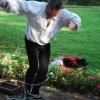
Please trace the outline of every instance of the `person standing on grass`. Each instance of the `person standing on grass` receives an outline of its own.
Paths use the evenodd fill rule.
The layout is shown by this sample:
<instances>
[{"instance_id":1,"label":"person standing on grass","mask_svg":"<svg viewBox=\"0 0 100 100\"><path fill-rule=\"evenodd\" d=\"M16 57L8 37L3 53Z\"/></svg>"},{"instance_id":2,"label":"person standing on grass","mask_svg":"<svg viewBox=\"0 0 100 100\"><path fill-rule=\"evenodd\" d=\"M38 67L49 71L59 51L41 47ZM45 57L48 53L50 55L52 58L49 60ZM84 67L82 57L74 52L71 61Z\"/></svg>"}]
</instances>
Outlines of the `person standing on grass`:
<instances>
[{"instance_id":1,"label":"person standing on grass","mask_svg":"<svg viewBox=\"0 0 100 100\"><path fill-rule=\"evenodd\" d=\"M51 41L56 35L59 30L63 27L67 27L73 31L77 30L80 26L81 25L81 21L80 17L76 14L72 12L71 12L66 9L62 7L62 0L49 0L48 3L46 2L31 1L19 0L3 0L0 6L6 11L9 12L13 12L17 14L18 15L25 15L27 18L27 24L25 30L25 41L26 49L28 57L29 63L29 67L27 70L25 78L25 87L26 97L30 97L31 96L37 99L40 98L39 91L40 88L47 78L48 68L49 61L50 55L50 45Z\"/></svg>"}]
</instances>

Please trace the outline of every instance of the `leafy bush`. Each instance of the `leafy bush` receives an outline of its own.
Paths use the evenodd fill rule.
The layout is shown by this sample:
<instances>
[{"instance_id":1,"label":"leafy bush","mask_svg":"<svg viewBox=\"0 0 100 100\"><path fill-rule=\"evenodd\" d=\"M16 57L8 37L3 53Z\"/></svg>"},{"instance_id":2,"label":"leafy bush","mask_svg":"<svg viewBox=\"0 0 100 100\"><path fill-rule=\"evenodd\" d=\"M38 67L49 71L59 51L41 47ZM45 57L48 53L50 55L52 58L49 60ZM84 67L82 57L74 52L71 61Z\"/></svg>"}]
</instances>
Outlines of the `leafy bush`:
<instances>
[{"instance_id":1,"label":"leafy bush","mask_svg":"<svg viewBox=\"0 0 100 100\"><path fill-rule=\"evenodd\" d=\"M0 53L1 56L0 61L0 68L2 65L3 71L3 75L4 73L3 77L8 78L10 78L23 79L26 72L27 67L28 65L27 66L27 61L25 56L21 51L23 50L18 48L15 52L11 54L9 53Z\"/></svg>"},{"instance_id":2,"label":"leafy bush","mask_svg":"<svg viewBox=\"0 0 100 100\"><path fill-rule=\"evenodd\" d=\"M60 72L59 67L58 67L53 66L49 68L49 84L54 84L54 86L60 86L60 90L62 87L64 91L65 90L74 91L82 93L90 93L90 92L94 94L95 95L99 95L100 93L100 87L99 89L100 81L100 77L93 74L94 73L89 73L85 70L79 69L76 70L71 73L67 73L65 74L61 73L61 70Z\"/></svg>"}]
</instances>

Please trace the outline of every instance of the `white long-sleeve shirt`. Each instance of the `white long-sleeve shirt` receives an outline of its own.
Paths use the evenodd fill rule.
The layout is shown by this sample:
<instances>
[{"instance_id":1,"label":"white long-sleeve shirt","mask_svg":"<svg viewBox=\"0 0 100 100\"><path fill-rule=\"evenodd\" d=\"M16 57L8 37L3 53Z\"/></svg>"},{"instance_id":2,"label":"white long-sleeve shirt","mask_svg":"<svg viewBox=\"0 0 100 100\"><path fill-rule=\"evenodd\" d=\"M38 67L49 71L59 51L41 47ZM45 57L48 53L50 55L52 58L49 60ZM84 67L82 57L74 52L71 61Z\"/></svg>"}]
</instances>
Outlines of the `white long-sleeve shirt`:
<instances>
[{"instance_id":1,"label":"white long-sleeve shirt","mask_svg":"<svg viewBox=\"0 0 100 100\"><path fill-rule=\"evenodd\" d=\"M31 41L34 42L38 43L40 45L44 45L50 42L52 38L54 38L57 33L62 27L67 26L67 24L71 21L72 21L77 24L77 29L79 28L81 24L81 20L79 16L74 13L69 11L65 9L61 9L59 13L56 17L54 17L49 20L51 24L47 25L48 24L48 20L46 19L46 15L45 11L47 4L46 2L31 1L19 0L6 0L8 3L8 8L7 6L6 11L11 12L13 12L19 15L26 15L28 22L27 20L27 25L25 29L26 38Z\"/></svg>"}]
</instances>

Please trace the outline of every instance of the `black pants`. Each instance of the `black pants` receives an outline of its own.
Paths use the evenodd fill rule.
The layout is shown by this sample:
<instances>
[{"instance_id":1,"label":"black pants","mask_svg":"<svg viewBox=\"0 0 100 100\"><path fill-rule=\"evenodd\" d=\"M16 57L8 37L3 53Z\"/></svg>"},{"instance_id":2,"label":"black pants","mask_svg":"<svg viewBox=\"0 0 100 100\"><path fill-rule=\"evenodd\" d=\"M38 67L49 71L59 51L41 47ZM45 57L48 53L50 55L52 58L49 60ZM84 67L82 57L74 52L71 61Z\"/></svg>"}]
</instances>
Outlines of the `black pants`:
<instances>
[{"instance_id":1,"label":"black pants","mask_svg":"<svg viewBox=\"0 0 100 100\"><path fill-rule=\"evenodd\" d=\"M26 36L25 38L26 50L28 57L29 63L29 67L26 73L25 79L25 83L29 83L27 84L26 87L29 92L31 88L31 86L29 85L28 84L33 84L33 83L36 84L43 82L46 78L47 77L48 67L50 55L50 43L47 44L42 46L43 45L37 45L39 44L30 41L26 39ZM39 86L33 86L31 93L32 92L34 94L39 94L39 89L41 85L37 85Z\"/></svg>"}]
</instances>

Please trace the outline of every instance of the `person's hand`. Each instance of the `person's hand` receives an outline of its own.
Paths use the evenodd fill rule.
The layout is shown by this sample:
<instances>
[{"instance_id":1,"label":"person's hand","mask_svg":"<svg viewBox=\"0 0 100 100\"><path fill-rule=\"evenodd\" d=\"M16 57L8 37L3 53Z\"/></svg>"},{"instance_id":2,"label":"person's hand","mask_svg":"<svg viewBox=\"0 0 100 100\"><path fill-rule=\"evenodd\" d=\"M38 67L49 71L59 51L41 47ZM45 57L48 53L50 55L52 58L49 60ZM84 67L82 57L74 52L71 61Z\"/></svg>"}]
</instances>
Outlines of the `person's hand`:
<instances>
[{"instance_id":1,"label":"person's hand","mask_svg":"<svg viewBox=\"0 0 100 100\"><path fill-rule=\"evenodd\" d=\"M68 25L69 29L74 30L78 29L77 28L77 24L75 22L71 21L70 21Z\"/></svg>"}]
</instances>

